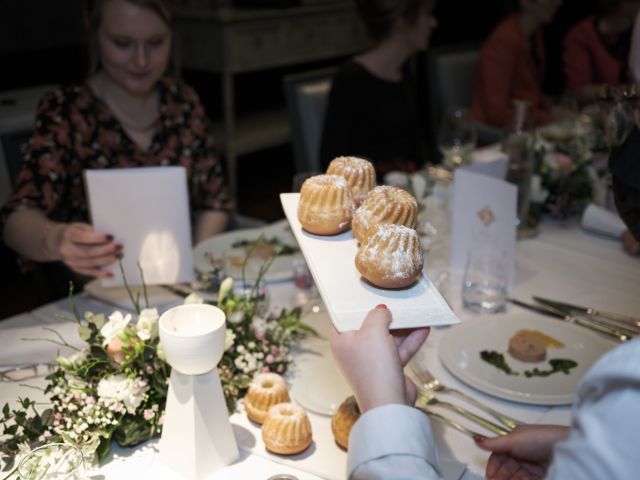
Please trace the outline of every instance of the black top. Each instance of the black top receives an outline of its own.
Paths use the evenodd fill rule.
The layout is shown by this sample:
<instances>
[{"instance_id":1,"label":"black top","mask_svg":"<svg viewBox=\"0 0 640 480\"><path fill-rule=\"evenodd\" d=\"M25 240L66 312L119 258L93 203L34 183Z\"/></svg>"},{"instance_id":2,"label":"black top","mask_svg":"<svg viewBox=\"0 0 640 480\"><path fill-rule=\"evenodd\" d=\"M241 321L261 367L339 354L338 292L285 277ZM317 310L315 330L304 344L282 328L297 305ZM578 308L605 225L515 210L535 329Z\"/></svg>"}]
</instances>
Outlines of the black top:
<instances>
[{"instance_id":1,"label":"black top","mask_svg":"<svg viewBox=\"0 0 640 480\"><path fill-rule=\"evenodd\" d=\"M361 65L350 60L344 63L334 78L328 104L320 155L322 165L324 169L333 158L346 155L366 158L373 163L379 176L391 170L413 171L424 162L426 149L426 130L419 114L418 98L415 87L407 71L402 81L394 82L383 80L373 75Z\"/></svg>"},{"instance_id":2,"label":"black top","mask_svg":"<svg viewBox=\"0 0 640 480\"><path fill-rule=\"evenodd\" d=\"M640 131L634 127L625 142L619 147L612 149L609 159L609 165L613 179L613 189L616 207L620 216L636 240L640 241Z\"/></svg>"}]
</instances>

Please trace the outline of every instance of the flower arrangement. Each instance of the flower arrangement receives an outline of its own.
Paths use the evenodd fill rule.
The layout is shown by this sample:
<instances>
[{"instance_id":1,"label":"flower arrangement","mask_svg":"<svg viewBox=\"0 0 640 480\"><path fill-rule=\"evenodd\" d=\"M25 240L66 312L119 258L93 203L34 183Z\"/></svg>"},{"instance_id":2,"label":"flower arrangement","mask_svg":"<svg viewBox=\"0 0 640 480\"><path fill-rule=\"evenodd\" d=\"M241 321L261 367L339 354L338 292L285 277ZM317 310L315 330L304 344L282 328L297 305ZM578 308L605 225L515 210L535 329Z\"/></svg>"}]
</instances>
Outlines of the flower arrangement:
<instances>
[{"instance_id":1,"label":"flower arrangement","mask_svg":"<svg viewBox=\"0 0 640 480\"><path fill-rule=\"evenodd\" d=\"M534 169L530 193L533 213L538 217L541 210L549 211L554 218L564 218L581 213L585 206L594 199L596 193L607 181L606 164L598 165L596 153L606 149L603 134L590 123L586 121L587 128L582 124L572 127L566 126L566 135L560 135L551 127L545 127L535 132L533 139Z\"/></svg>"},{"instance_id":2,"label":"flower arrangement","mask_svg":"<svg viewBox=\"0 0 640 480\"><path fill-rule=\"evenodd\" d=\"M141 308L139 296L135 299L125 280L125 285L133 303L135 315L116 311L106 317L101 313L86 312L80 317L73 301L72 288L69 297L81 337L88 345L69 357L58 357L56 370L46 377L48 383L45 390L51 404L43 411L39 411L35 402L27 398L20 398L18 408L13 409L5 403L0 420L0 455L6 471L16 466L15 460L37 446L54 442L62 442L78 447L90 462L101 461L108 455L112 441L123 447L133 446L161 434L170 368L165 361L158 333L158 310L149 306L144 287L145 308ZM312 329L300 321L300 308L268 314L264 291L260 288L261 280L276 254L262 266L256 284L248 291L233 293L233 279L227 278L221 283L216 303L227 315L225 351L218 368L229 411L234 412L238 399L242 397L255 373L265 371L284 373L291 362L290 349L293 342L306 332L315 333ZM202 299L196 294L190 294L184 303L203 303ZM59 344L73 348L60 336Z\"/></svg>"}]
</instances>

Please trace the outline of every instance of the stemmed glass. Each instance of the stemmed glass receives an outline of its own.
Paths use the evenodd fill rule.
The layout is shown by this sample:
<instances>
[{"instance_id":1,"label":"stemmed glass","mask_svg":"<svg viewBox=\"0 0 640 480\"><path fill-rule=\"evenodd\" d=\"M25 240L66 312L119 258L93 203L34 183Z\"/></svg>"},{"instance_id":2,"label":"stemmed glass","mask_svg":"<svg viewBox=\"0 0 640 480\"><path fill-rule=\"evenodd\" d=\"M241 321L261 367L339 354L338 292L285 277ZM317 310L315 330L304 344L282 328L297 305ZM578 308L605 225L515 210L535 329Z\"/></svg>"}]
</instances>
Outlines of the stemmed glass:
<instances>
[{"instance_id":1,"label":"stemmed glass","mask_svg":"<svg viewBox=\"0 0 640 480\"><path fill-rule=\"evenodd\" d=\"M471 159L471 152L476 144L477 137L476 130L472 122L469 120L467 110L462 108L455 108L447 111L444 115L438 133L438 145L440 150L443 155L443 163L447 168L454 169L461 165L470 163Z\"/></svg>"}]
</instances>

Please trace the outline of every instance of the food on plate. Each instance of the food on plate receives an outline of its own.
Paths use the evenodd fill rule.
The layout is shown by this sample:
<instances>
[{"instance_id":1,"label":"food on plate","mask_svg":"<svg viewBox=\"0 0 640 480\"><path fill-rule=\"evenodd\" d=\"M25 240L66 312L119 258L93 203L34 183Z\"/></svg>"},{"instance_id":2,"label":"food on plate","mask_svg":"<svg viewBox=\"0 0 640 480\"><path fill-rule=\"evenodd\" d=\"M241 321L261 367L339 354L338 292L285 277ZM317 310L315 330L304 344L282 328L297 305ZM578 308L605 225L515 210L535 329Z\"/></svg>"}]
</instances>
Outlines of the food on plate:
<instances>
[{"instance_id":1,"label":"food on plate","mask_svg":"<svg viewBox=\"0 0 640 480\"><path fill-rule=\"evenodd\" d=\"M537 335L532 335L527 331L521 330L510 338L508 346L508 353L514 358L521 361L531 363L538 363L546 359L547 351L547 343Z\"/></svg>"},{"instance_id":2,"label":"food on plate","mask_svg":"<svg viewBox=\"0 0 640 480\"><path fill-rule=\"evenodd\" d=\"M379 287L386 288L402 288L407 287L415 283L421 274L423 266L423 257L418 234L415 230L402 225L390 224L379 224L374 227L371 234L360 246L356 255L355 264L357 269L366 280Z\"/></svg>"},{"instance_id":3,"label":"food on plate","mask_svg":"<svg viewBox=\"0 0 640 480\"><path fill-rule=\"evenodd\" d=\"M357 205L361 204L368 192L372 190L376 185L376 174L373 165L368 161L364 159L350 156L341 156L332 160L329 165L326 172L327 174L338 175L345 178L351 190Z\"/></svg>"},{"instance_id":4,"label":"food on plate","mask_svg":"<svg viewBox=\"0 0 640 480\"><path fill-rule=\"evenodd\" d=\"M416 199L408 192L397 187L389 186L378 186L369 192L360 206L356 211L352 223L352 228L354 236L359 243L363 243L372 232L374 227L379 224L398 224L414 229L417 224L418 207Z\"/></svg>"},{"instance_id":5,"label":"food on plate","mask_svg":"<svg viewBox=\"0 0 640 480\"><path fill-rule=\"evenodd\" d=\"M559 359L550 359L548 362L551 368L546 370L542 370L536 367L531 370L526 370L522 373L526 378L537 377L547 377L553 374L561 372L568 375L572 369L576 367L578 363L570 359ZM481 359L509 375L519 376L520 372L514 371L506 361L503 354L495 351L485 351L480 352Z\"/></svg>"},{"instance_id":6,"label":"food on plate","mask_svg":"<svg viewBox=\"0 0 640 480\"><path fill-rule=\"evenodd\" d=\"M269 258L274 252L278 255L288 255L293 254L299 251L298 246L289 245L282 242L279 238L275 237L268 238L261 234L258 238L252 240L246 239L237 240L230 246L233 248L238 248L245 247L247 251L251 250L251 255L259 255L265 259Z\"/></svg>"},{"instance_id":7,"label":"food on plate","mask_svg":"<svg viewBox=\"0 0 640 480\"><path fill-rule=\"evenodd\" d=\"M267 449L273 453L289 455L300 453L309 447L312 442L312 431L308 416L304 409L293 403L279 403L270 408L262 426L262 438Z\"/></svg>"},{"instance_id":8,"label":"food on plate","mask_svg":"<svg viewBox=\"0 0 640 480\"><path fill-rule=\"evenodd\" d=\"M357 403L354 396L351 396L344 400L332 417L331 427L336 443L341 447L348 450L348 440L351 429L360 416L361 414Z\"/></svg>"},{"instance_id":9,"label":"food on plate","mask_svg":"<svg viewBox=\"0 0 640 480\"><path fill-rule=\"evenodd\" d=\"M281 376L276 373L258 373L252 381L244 398L244 405L248 416L252 421L262 424L264 421L270 408L274 405L290 401L287 385Z\"/></svg>"},{"instance_id":10,"label":"food on plate","mask_svg":"<svg viewBox=\"0 0 640 480\"><path fill-rule=\"evenodd\" d=\"M547 348L552 348L561 349L565 347L564 343L563 343L556 339L537 330L530 330L522 329L517 332L516 335L525 335L529 337L533 337L537 338L546 344Z\"/></svg>"},{"instance_id":11,"label":"food on plate","mask_svg":"<svg viewBox=\"0 0 640 480\"><path fill-rule=\"evenodd\" d=\"M302 227L310 233L321 235L334 235L349 230L355 209L355 203L350 189L345 178L337 175L317 175L306 180L301 189L297 215Z\"/></svg>"}]
</instances>

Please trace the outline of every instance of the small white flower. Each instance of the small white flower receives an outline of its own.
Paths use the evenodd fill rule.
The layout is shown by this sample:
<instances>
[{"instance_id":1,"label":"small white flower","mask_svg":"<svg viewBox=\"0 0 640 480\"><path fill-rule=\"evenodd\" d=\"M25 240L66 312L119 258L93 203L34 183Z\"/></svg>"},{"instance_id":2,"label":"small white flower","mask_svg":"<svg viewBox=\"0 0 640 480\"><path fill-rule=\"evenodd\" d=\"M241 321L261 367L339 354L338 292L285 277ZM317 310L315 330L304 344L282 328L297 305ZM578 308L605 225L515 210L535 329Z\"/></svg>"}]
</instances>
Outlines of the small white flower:
<instances>
[{"instance_id":1,"label":"small white flower","mask_svg":"<svg viewBox=\"0 0 640 480\"><path fill-rule=\"evenodd\" d=\"M120 332L124 330L129 323L131 319L131 314L127 314L125 317L120 311L115 311L109 316L109 320L100 330L101 335L104 337L103 346L108 345Z\"/></svg>"},{"instance_id":2,"label":"small white flower","mask_svg":"<svg viewBox=\"0 0 640 480\"><path fill-rule=\"evenodd\" d=\"M234 341L236 337L235 333L230 329L226 329L225 332L225 336L224 351L228 351L233 345Z\"/></svg>"},{"instance_id":3,"label":"small white flower","mask_svg":"<svg viewBox=\"0 0 640 480\"><path fill-rule=\"evenodd\" d=\"M220 304L227 295L232 291L233 285L233 278L231 277L227 277L221 282L218 294L218 304Z\"/></svg>"},{"instance_id":4,"label":"small white flower","mask_svg":"<svg viewBox=\"0 0 640 480\"><path fill-rule=\"evenodd\" d=\"M229 315L227 319L229 323L234 324L236 324L242 322L244 318L244 312L240 311L236 311Z\"/></svg>"},{"instance_id":5,"label":"small white flower","mask_svg":"<svg viewBox=\"0 0 640 480\"><path fill-rule=\"evenodd\" d=\"M203 298L199 296L196 292L193 292L187 296L184 300L184 304L203 304L204 302Z\"/></svg>"},{"instance_id":6,"label":"small white flower","mask_svg":"<svg viewBox=\"0 0 640 480\"><path fill-rule=\"evenodd\" d=\"M257 316L255 316L252 320L251 326L253 327L256 336L264 336L266 332L268 326L266 320ZM250 349L254 348L249 345Z\"/></svg>"},{"instance_id":7,"label":"small white flower","mask_svg":"<svg viewBox=\"0 0 640 480\"><path fill-rule=\"evenodd\" d=\"M98 385L97 392L101 399L110 400L114 402L122 402L129 413L134 413L144 399L144 395L149 388L143 380L139 379L133 379L129 378L123 374L117 374L101 379Z\"/></svg>"},{"instance_id":8,"label":"small white flower","mask_svg":"<svg viewBox=\"0 0 640 480\"><path fill-rule=\"evenodd\" d=\"M138 337L142 340L147 340L154 338L158 335L158 323L159 315L156 308L147 308L142 310L138 318L138 321L136 327Z\"/></svg>"}]
</instances>

